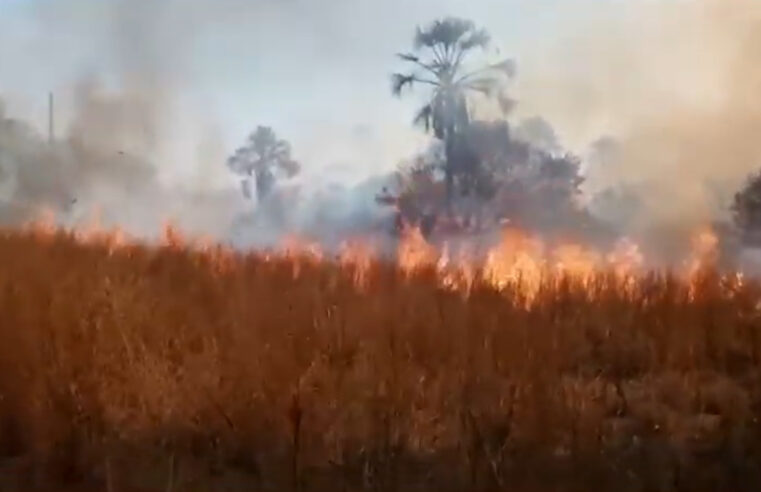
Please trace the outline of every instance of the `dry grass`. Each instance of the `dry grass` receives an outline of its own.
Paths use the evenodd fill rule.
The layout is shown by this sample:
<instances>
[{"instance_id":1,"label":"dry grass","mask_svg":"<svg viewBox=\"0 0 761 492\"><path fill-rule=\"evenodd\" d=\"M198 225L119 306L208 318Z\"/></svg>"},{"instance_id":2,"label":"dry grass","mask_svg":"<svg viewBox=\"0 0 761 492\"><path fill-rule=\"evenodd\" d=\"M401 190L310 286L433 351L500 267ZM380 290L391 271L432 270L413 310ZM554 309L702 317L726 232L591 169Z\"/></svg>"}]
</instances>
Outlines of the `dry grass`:
<instances>
[{"instance_id":1,"label":"dry grass","mask_svg":"<svg viewBox=\"0 0 761 492\"><path fill-rule=\"evenodd\" d=\"M652 274L625 290L611 275L601 274L586 288L569 281L546 286L531 307L477 282L468 298L438 287L430 270L407 279L392 265L372 262L363 289L356 289L354 272L336 263L235 254L217 248L201 254L173 246L111 248L105 243L82 246L65 234L38 237L31 233L4 233L0 243L0 490L214 491L219 490L407 490L624 491L761 490L761 430L758 420L761 398L761 292L755 284L727 285L709 272L691 289L671 276Z\"/></svg>"}]
</instances>

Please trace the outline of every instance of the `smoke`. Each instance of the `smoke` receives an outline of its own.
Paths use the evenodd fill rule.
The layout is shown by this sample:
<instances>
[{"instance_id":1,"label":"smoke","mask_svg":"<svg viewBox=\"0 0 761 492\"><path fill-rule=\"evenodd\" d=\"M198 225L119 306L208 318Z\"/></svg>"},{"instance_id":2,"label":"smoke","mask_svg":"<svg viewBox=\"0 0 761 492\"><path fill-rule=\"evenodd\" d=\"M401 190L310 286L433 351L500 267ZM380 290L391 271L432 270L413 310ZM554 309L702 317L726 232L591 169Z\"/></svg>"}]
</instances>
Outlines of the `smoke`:
<instances>
[{"instance_id":1,"label":"smoke","mask_svg":"<svg viewBox=\"0 0 761 492\"><path fill-rule=\"evenodd\" d=\"M224 161L224 145L220 142L214 121L200 106L188 105L186 80L193 74L190 59L193 30L200 25L197 11L182 9L174 2L150 2L122 0L99 2L73 0L62 2L32 2L34 26L42 32L55 33L43 39L62 42L60 50L52 44L47 51L66 60L75 72L71 77L73 84L58 88L56 95L56 127L61 129L52 144L31 126L6 114L0 114L0 222L13 225L32 219L43 209L54 212L61 223L75 225L96 217L105 226L119 226L136 235L149 237L159 233L163 222L169 220L192 233L226 237L236 216L245 210L246 204L235 194L209 185L208 170ZM88 33L86 45L66 46L81 29ZM40 71L30 69L26 76L35 81Z\"/></svg>"},{"instance_id":2,"label":"smoke","mask_svg":"<svg viewBox=\"0 0 761 492\"><path fill-rule=\"evenodd\" d=\"M43 210L52 211L61 223L75 225L91 221L95 214L104 226L119 226L136 235L150 237L160 232L163 221L170 220L192 233L213 235L224 239L236 215L245 210L243 200L230 191L162 183L159 164L166 149L162 142L171 141L163 132L163 118L150 95L155 93L129 86L110 91L95 80L85 80L76 87L73 114L65 134L51 143L46 138L24 122L0 114L0 222L15 225L35 218ZM214 152L198 148L199 157L206 158Z\"/></svg>"},{"instance_id":3,"label":"smoke","mask_svg":"<svg viewBox=\"0 0 761 492\"><path fill-rule=\"evenodd\" d=\"M57 143L47 146L46 136L10 115L25 103L10 99L8 112L0 113L0 221L7 224L27 221L41 207L54 208L65 223L77 223L99 209L102 221L142 235L154 234L166 218L186 229L245 244L270 242L289 231L320 233L330 239L381 223L387 218L372 199L387 180L382 177L354 186L345 179L393 169L397 153L421 147L405 132L389 137L365 126L375 113L406 129L410 119L382 112L393 103L385 87L395 52L407 47L415 25L447 13L483 20L497 38L511 33L510 6L497 7L495 2L473 2L472 12L454 1L437 11L434 1L410 6L403 22L380 22L388 32L364 32L375 20L370 0L360 8L350 1L331 8L323 3L227 0L69 0L54 2L30 0L35 14L28 33L18 26L20 48L41 57L39 62L0 67L0 78L27 80L44 95L53 72L68 75L56 90ZM585 192L592 211L627 234L664 236L663 230L691 231L696 225L725 218L729 199L750 172L761 166L757 136L761 130L761 4L754 0L659 0L651 2L569 2L562 12L568 24L546 23L543 32L522 32L524 39L543 39L533 51L518 53L518 117L541 115L514 127L513 136L552 153L567 147L584 154ZM303 143L291 142L308 175L281 188L278 201L254 212L255 204L244 200L223 165L227 153L237 142L225 141L222 129L231 121L220 121L200 83L212 78L220 89L251 83L250 93L258 93L257 76L282 81L278 92L257 95L257 105L268 99L278 104L263 117L242 100L238 126L272 125L287 140L294 140L278 124L291 119L318 129ZM330 130L336 93L351 107L357 133ZM230 65L251 65L253 77L231 77ZM371 87L379 102L374 106L356 87ZM231 33L212 42L205 36L212 30ZM319 153L329 156L321 167L313 166ZM507 55L528 42L504 46ZM9 46L0 46L0 57L11 53Z\"/></svg>"},{"instance_id":4,"label":"smoke","mask_svg":"<svg viewBox=\"0 0 761 492\"><path fill-rule=\"evenodd\" d=\"M235 73L248 77L244 66L263 67L279 76L290 93L269 95L291 109L290 101L304 102L300 62L316 55L303 40L317 38L325 73L334 73L336 61L328 58L338 44L326 27L337 20L334 14L350 8L326 9L316 3L226 0L68 0L57 2L28 0L33 16L25 16L31 30L17 39L51 70L25 65L14 53L16 72L0 67L0 77L27 79L35 85L45 78L65 81L56 88L56 127L61 129L54 145L48 145L44 133L7 114L0 118L0 220L5 224L17 224L33 218L42 209L53 210L63 224L87 222L95 212L104 225L118 225L139 236L153 236L168 219L189 232L207 234L239 244L268 244L289 233L313 233L329 240L383 219L373 199L385 178L365 180L370 166L377 172L396 163L388 141L399 141L401 147L413 148L418 144L404 133L387 138L357 118L354 133L335 131L321 121L296 157L303 158L307 176L278 190L279 201L257 207L256 203L244 200L224 164L230 145L220 130L231 121L218 121L203 84L223 76L236 63ZM241 111L232 126L273 123ZM330 166L321 170L312 168L316 152L324 156ZM309 11L316 20L302 23L295 14ZM386 73L376 81L386 90ZM356 156L360 151L369 155L358 164ZM301 50L301 58L288 57L295 50ZM331 108L317 110L327 116ZM216 88L226 88L216 80Z\"/></svg>"},{"instance_id":5,"label":"smoke","mask_svg":"<svg viewBox=\"0 0 761 492\"><path fill-rule=\"evenodd\" d=\"M522 81L522 101L546 115L561 131L565 139L577 144L597 140L586 156L586 192L598 198L592 209L625 230L638 231L655 228L691 228L707 222L726 219L730 199L749 173L761 167L761 146L758 142L761 126L761 4L754 0L709 0L661 1L623 5L617 2L614 17L609 10L590 20L588 26L564 37L561 47L529 68ZM625 197L618 214L611 205L615 196Z\"/></svg>"}]
</instances>

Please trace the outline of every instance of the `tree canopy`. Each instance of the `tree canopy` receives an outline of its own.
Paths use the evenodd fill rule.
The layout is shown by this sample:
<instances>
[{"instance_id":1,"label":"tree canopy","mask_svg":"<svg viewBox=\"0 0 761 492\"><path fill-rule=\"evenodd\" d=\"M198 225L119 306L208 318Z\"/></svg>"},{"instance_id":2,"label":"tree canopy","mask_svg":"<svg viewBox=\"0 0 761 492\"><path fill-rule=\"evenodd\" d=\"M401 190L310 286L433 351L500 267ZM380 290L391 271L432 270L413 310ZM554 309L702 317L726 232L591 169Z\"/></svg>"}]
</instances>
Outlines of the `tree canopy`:
<instances>
[{"instance_id":1,"label":"tree canopy","mask_svg":"<svg viewBox=\"0 0 761 492\"><path fill-rule=\"evenodd\" d=\"M250 198L249 178L253 177L256 185L257 199L261 201L269 195L278 177L293 177L300 171L301 165L292 158L290 144L286 141L278 138L274 131L268 126L258 126L256 130L249 136L245 145L237 149L233 155L228 158L227 163L228 167L235 173L245 177L242 183L244 196Z\"/></svg>"},{"instance_id":2,"label":"tree canopy","mask_svg":"<svg viewBox=\"0 0 761 492\"><path fill-rule=\"evenodd\" d=\"M491 41L487 31L476 27L472 21L450 17L435 21L425 28L418 27L414 38L413 51L396 55L410 67L407 72L392 74L392 93L400 97L405 90L421 86L429 89L427 101L416 113L413 121L445 143L446 161L444 166L447 204L451 204L457 170L457 143L467 130L471 121L468 97L472 94L480 94L496 100L506 112L514 103L504 93L504 83L515 75L515 65L511 59L472 68L467 67L474 51L485 49Z\"/></svg>"}]
</instances>

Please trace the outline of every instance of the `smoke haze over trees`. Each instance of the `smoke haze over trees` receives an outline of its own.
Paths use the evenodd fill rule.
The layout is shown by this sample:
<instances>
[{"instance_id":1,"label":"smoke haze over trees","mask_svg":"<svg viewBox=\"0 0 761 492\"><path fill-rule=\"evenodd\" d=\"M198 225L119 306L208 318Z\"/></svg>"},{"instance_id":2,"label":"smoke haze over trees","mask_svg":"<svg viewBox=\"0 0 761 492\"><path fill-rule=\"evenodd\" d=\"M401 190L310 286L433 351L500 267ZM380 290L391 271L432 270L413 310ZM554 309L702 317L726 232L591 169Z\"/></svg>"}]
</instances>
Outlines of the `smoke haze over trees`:
<instances>
[{"instance_id":1,"label":"smoke haze over trees","mask_svg":"<svg viewBox=\"0 0 761 492\"><path fill-rule=\"evenodd\" d=\"M480 233L486 230L496 231L505 223L543 234L576 231L585 236L592 232L589 227L604 228L584 212L577 200L582 182L579 158L564 152L558 144L552 126L540 117L527 119L519 125L516 139L506 117L516 104L506 93L506 83L517 75L515 63L508 59L468 69L464 69L472 50L487 48L491 35L468 20L449 17L438 20L423 28L418 27L415 39L416 52L397 55L413 68L410 72L392 74L392 92L399 96L405 88L419 87L431 92L413 121L434 134L440 143L438 150L430 152L428 162L416 161L405 172L409 175L400 177L397 196L386 193L380 197L380 202L395 205L397 209L397 229L406 225L420 226L428 236L443 222L438 229L463 232ZM480 120L472 107L478 103L474 95L484 96L500 108L502 117L490 120Z\"/></svg>"},{"instance_id":2,"label":"smoke haze over trees","mask_svg":"<svg viewBox=\"0 0 761 492\"><path fill-rule=\"evenodd\" d=\"M510 59L474 68L466 68L474 50L487 48L490 41L489 32L476 27L472 21L450 17L435 21L424 28L418 27L414 41L415 52L398 54L400 59L412 65L412 71L405 73L395 73L392 77L392 92L399 97L406 88L421 86L431 90L430 97L418 112L413 120L443 142L445 150L444 176L446 205L451 208L457 178L473 179L474 166L457 165L463 163L463 158L457 154L464 152L462 140L470 124L471 116L468 99L475 93L496 99L506 112L512 103L504 93L505 79L514 76L514 64Z\"/></svg>"},{"instance_id":3,"label":"smoke haze over trees","mask_svg":"<svg viewBox=\"0 0 761 492\"><path fill-rule=\"evenodd\" d=\"M259 126L249 137L245 145L237 150L227 161L228 167L235 173L245 177L242 182L243 192L246 198L251 198L250 183L250 177L254 178L257 200L261 203L269 197L278 175L288 178L295 176L300 170L300 165L292 159L291 154L290 144L278 138L274 131L270 127Z\"/></svg>"},{"instance_id":4,"label":"smoke haze over trees","mask_svg":"<svg viewBox=\"0 0 761 492\"><path fill-rule=\"evenodd\" d=\"M646 237L662 228L691 230L696 224L730 220L732 196L761 164L754 135L758 133L759 5L751 0L701 0L677 6L664 2L622 6L575 0L541 11L568 23L534 25L539 20L511 21L524 13L509 1L504 6L475 1L472 5L405 3L404 16L382 17L375 2L290 3L193 0L164 2L68 0L51 3L31 1L22 22L13 23L12 7L2 6L0 88L9 105L3 120L0 172L0 215L5 223L20 223L43 207L55 208L65 223L83 221L98 207L105 223L119 223L140 234L152 233L168 218L191 230L242 243L267 243L288 233L330 231L329 236L384 228L393 221L392 211L376 205L374 196L385 187L397 193L393 167L421 153L424 165L403 186L429 187L430 201L407 191L405 206L422 214L446 201L449 174L455 211L486 224L506 217L546 231L564 223L598 229L590 214L616 233ZM392 63L393 53L415 36L414 24L422 24L420 46L437 44L431 20L455 15L477 21L460 25L458 40L475 47L486 43L482 25L496 38L487 51L473 49L473 68L513 69L496 50L499 45L516 58L521 75L511 79L510 94L517 102L506 116L494 92L485 83L466 91L476 96L464 99L456 92L417 91L436 87L425 82L402 101L387 96L387 75L402 64L424 77L425 50ZM223 162L257 121L277 129L280 138L293 144L294 159L305 165L301 175L272 187L267 230L250 230L256 204L245 200ZM48 148L39 109L18 93L21 85L30 85L43 102L54 73L67 73L56 85L58 139L53 149ZM246 86L245 97L233 96L225 105L243 108L218 119L199 84L211 78ZM406 123L419 108L430 108L432 143ZM298 36L275 36L299 12ZM351 131L331 133L339 112L352 122ZM268 76L277 76L277 92L256 85ZM19 53L34 53L40 63L27 64ZM219 130L226 124L239 128L223 139ZM290 69L275 62L298 54ZM237 94L229 84L213 94ZM383 36L370 30L382 18ZM444 106L468 111L441 112ZM356 22L344 27L348 13ZM234 63L242 72L227 72ZM304 139L303 128L315 129Z\"/></svg>"}]
</instances>

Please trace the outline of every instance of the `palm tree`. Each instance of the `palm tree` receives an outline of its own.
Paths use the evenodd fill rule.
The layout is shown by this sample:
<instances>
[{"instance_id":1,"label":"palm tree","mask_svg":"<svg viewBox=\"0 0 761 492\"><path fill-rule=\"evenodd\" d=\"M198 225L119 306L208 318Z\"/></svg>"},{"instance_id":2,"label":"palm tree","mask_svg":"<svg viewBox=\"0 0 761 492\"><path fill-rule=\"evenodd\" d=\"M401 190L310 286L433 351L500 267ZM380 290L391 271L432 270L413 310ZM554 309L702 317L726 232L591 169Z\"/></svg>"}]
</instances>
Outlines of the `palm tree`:
<instances>
[{"instance_id":1,"label":"palm tree","mask_svg":"<svg viewBox=\"0 0 761 492\"><path fill-rule=\"evenodd\" d=\"M496 99L505 112L512 106L512 102L501 90L505 82L515 75L515 65L510 59L493 64L488 64L474 70L466 70L465 66L469 57L475 50L488 48L491 36L483 29L478 29L472 21L456 18L445 18L434 22L424 29L418 27L414 41L414 50L410 53L401 53L396 56L412 65L411 71L406 73L396 73L392 75L392 93L399 97L405 88L422 85L430 87L431 93L427 103L416 114L414 121L445 143L445 180L447 208L451 210L451 205L456 167L456 151L458 138L463 135L470 122L468 94L479 93Z\"/></svg>"},{"instance_id":2,"label":"palm tree","mask_svg":"<svg viewBox=\"0 0 761 492\"><path fill-rule=\"evenodd\" d=\"M270 127L260 126L249 137L246 144L237 150L227 161L227 165L234 173L245 176L242 182L243 192L247 199L251 197L250 186L250 179L253 175L255 181L257 198L260 202L269 195L279 174L288 177L294 177L300 170L300 164L292 159L290 145L284 140L278 139L274 131Z\"/></svg>"}]
</instances>

